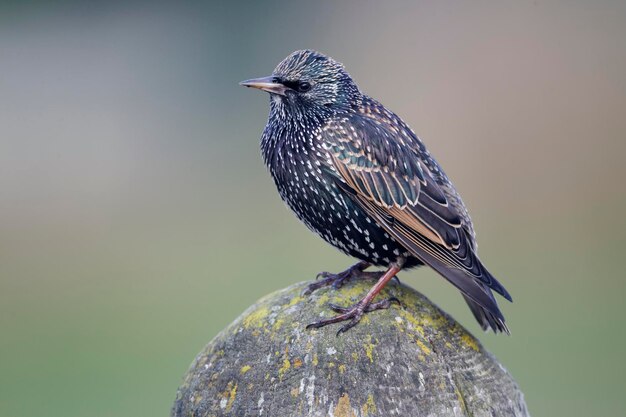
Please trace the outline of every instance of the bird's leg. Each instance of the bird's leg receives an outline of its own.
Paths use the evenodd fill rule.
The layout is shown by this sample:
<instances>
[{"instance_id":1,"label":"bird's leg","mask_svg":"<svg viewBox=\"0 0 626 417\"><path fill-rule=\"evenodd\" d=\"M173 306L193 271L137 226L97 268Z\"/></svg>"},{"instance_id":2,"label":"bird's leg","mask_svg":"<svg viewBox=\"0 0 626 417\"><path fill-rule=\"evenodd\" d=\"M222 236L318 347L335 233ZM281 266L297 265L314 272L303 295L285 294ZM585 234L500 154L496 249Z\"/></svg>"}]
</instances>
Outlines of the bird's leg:
<instances>
[{"instance_id":1,"label":"bird's leg","mask_svg":"<svg viewBox=\"0 0 626 417\"><path fill-rule=\"evenodd\" d=\"M309 324L306 329L315 328L319 328L331 324L349 320L349 322L340 328L337 335L347 331L358 323L361 319L364 313L376 310L389 308L392 302L397 302L399 305L399 300L394 297L374 303L371 303L375 297L394 276L401 270L404 260L400 258L396 263L392 264L386 272L381 277L378 281L369 291L365 297L355 304L347 308L341 307L331 304L330 307L339 314L334 317Z\"/></svg>"},{"instance_id":2,"label":"bird's leg","mask_svg":"<svg viewBox=\"0 0 626 417\"><path fill-rule=\"evenodd\" d=\"M304 292L305 296L320 288L331 285L336 289L340 288L345 281L356 276L370 266L371 264L361 260L344 271L335 274L327 272L322 272L317 275L317 278L323 278L309 285Z\"/></svg>"}]
</instances>

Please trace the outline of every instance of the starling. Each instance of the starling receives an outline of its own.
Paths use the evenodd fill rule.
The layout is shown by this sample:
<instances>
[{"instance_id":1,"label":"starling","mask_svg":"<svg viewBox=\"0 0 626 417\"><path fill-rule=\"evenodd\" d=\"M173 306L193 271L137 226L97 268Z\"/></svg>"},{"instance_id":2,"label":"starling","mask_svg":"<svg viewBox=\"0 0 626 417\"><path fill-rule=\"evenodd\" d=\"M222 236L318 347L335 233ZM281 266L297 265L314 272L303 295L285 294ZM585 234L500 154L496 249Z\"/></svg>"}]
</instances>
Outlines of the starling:
<instances>
[{"instance_id":1,"label":"starling","mask_svg":"<svg viewBox=\"0 0 626 417\"><path fill-rule=\"evenodd\" d=\"M390 306L394 298L374 302L376 295L401 270L427 264L459 289L483 330L491 329L495 332L509 332L492 290L512 302L508 292L487 270L478 258L474 229L468 211L452 183L422 142L403 120L374 99L361 92L342 64L316 51L302 50L292 53L277 66L271 76L240 82L244 86L264 90L270 94L269 118L261 138L262 155L282 199L306 226L336 248L361 261L338 274L321 273L323 279L310 285L310 292L327 284L339 288L344 280L359 276L360 272L371 266L385 267L378 281L361 300L349 308L330 306L339 315L308 325L314 328L346 321L337 334L344 332L359 322L364 313Z\"/></svg>"}]
</instances>

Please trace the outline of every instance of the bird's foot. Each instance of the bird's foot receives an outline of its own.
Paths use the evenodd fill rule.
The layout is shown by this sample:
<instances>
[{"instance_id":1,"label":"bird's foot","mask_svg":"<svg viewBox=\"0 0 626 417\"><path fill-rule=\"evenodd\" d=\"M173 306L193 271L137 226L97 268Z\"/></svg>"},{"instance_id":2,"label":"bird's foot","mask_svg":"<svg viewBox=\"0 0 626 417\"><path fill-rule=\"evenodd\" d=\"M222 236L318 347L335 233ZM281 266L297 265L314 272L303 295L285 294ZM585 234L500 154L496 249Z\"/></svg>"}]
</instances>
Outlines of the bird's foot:
<instances>
[{"instance_id":1,"label":"bird's foot","mask_svg":"<svg viewBox=\"0 0 626 417\"><path fill-rule=\"evenodd\" d=\"M347 269L339 273L321 272L317 275L315 282L307 286L302 295L308 295L320 288L332 285L334 289L338 289L343 285L345 281L357 276L371 265L365 261L360 261Z\"/></svg>"},{"instance_id":2,"label":"bird's foot","mask_svg":"<svg viewBox=\"0 0 626 417\"><path fill-rule=\"evenodd\" d=\"M306 329L316 328L320 328L330 324L348 321L348 323L344 325L338 330L337 335L338 336L356 325L361 319L364 314L381 309L388 309L394 302L401 306L400 301L395 297L391 297L384 300L376 302L368 302L364 299L349 307L343 307L333 304L329 304L330 308L339 314L337 316L327 319L318 321L307 325Z\"/></svg>"}]
</instances>

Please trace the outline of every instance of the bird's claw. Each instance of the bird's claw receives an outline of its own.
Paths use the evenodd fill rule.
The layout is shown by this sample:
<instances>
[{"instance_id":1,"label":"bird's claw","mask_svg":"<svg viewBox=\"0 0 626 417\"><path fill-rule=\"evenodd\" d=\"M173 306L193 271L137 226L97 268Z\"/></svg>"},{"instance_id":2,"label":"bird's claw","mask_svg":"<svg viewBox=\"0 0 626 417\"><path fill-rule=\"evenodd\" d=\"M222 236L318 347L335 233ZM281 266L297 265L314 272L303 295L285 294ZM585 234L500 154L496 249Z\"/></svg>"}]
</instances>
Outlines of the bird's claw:
<instances>
[{"instance_id":1,"label":"bird's claw","mask_svg":"<svg viewBox=\"0 0 626 417\"><path fill-rule=\"evenodd\" d=\"M345 282L364 270L363 269L367 266L362 262L360 262L339 273L332 273L325 271L321 272L316 275L316 281L307 286L302 295L308 295L320 288L331 285L335 289L339 289Z\"/></svg>"},{"instance_id":2,"label":"bird's claw","mask_svg":"<svg viewBox=\"0 0 626 417\"><path fill-rule=\"evenodd\" d=\"M343 326L337 331L336 336L337 337L341 336L339 335L346 332L357 324L361 319L363 313L360 314L362 315L356 316L349 322Z\"/></svg>"},{"instance_id":3,"label":"bird's claw","mask_svg":"<svg viewBox=\"0 0 626 417\"><path fill-rule=\"evenodd\" d=\"M389 297L389 298L373 303L371 303L365 306L364 311L366 313L381 309L387 309L394 303L399 304L397 305L402 306L402 305L399 299L395 297ZM349 312L352 307L343 307L329 302L328 306L334 311L338 313L345 313Z\"/></svg>"},{"instance_id":4,"label":"bird's claw","mask_svg":"<svg viewBox=\"0 0 626 417\"><path fill-rule=\"evenodd\" d=\"M328 278L328 277L333 275L332 273L325 271L321 272L316 275L316 280L319 280L321 278Z\"/></svg>"},{"instance_id":5,"label":"bird's claw","mask_svg":"<svg viewBox=\"0 0 626 417\"><path fill-rule=\"evenodd\" d=\"M349 321L338 330L337 335L338 336L342 333L344 333L356 325L361 319L364 314L381 309L388 309L394 302L401 306L401 302L395 297L391 297L374 303L365 304L362 300L352 306L348 307L342 307L335 304L328 304L331 309L339 314L328 319L318 321L307 325L306 329L316 328L320 328L330 324Z\"/></svg>"}]
</instances>

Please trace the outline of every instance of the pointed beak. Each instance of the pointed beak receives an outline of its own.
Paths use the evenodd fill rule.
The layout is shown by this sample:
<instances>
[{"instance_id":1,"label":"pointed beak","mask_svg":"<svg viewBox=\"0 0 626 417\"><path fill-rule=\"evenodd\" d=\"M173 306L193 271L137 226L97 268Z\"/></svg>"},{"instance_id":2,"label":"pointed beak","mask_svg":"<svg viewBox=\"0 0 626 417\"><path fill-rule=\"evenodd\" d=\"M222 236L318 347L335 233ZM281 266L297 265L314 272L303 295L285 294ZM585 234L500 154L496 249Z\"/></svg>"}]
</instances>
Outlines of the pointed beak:
<instances>
[{"instance_id":1,"label":"pointed beak","mask_svg":"<svg viewBox=\"0 0 626 417\"><path fill-rule=\"evenodd\" d=\"M274 94L285 95L285 91L289 88L280 83L274 82L274 77L269 76L260 78L252 79L240 82L239 85L247 87L260 89Z\"/></svg>"}]
</instances>

